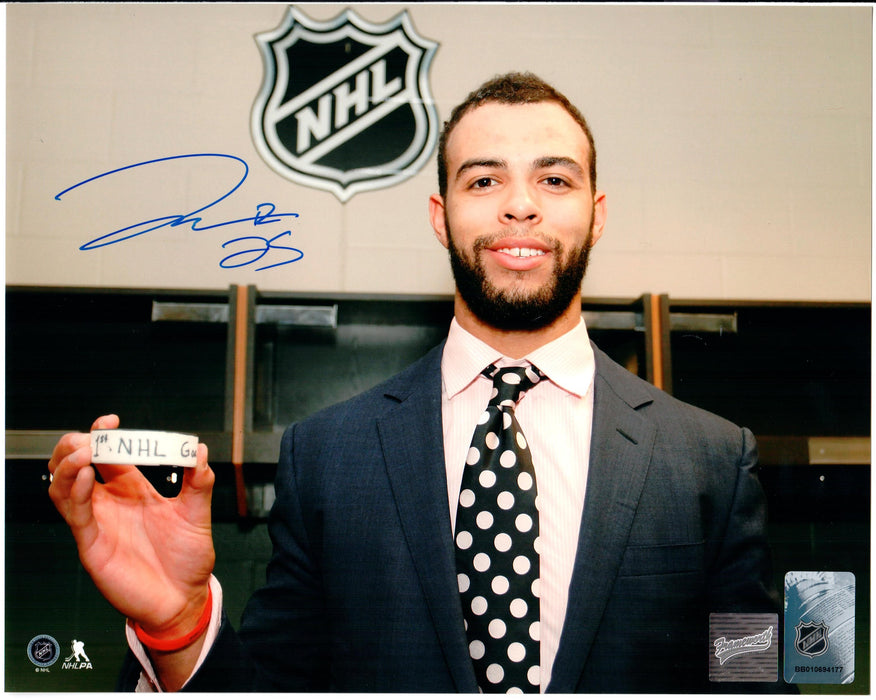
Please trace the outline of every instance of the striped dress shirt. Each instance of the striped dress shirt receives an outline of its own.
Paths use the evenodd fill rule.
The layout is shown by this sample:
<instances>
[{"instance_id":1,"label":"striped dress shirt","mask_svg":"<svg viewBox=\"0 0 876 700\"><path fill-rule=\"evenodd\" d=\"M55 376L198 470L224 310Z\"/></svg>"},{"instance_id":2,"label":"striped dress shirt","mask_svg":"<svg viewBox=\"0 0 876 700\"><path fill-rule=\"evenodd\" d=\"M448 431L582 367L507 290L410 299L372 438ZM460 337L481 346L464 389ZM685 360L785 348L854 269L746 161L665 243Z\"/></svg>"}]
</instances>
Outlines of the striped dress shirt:
<instances>
[{"instance_id":1,"label":"striped dress shirt","mask_svg":"<svg viewBox=\"0 0 876 700\"><path fill-rule=\"evenodd\" d=\"M540 552L540 641L541 691L548 685L564 621L584 502L590 449L593 407L594 356L583 319L573 330L521 358L507 358L463 329L454 318L442 357L442 409L448 494L451 523L455 522L459 491L467 454L478 419L488 402L493 383L480 372L491 363L500 366L533 364L546 374L549 381L541 381L525 395L514 412L529 444L536 473L538 493Z\"/></svg>"}]
</instances>

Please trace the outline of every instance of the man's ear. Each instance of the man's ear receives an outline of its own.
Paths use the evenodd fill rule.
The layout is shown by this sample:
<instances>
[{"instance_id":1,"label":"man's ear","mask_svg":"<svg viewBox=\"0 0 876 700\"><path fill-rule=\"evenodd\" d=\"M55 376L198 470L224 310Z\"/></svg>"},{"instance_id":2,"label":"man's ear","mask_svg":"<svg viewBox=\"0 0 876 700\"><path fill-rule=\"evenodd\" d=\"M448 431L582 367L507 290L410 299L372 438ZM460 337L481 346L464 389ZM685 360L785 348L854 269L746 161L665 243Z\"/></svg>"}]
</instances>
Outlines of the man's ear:
<instances>
[{"instance_id":1,"label":"man's ear","mask_svg":"<svg viewBox=\"0 0 876 700\"><path fill-rule=\"evenodd\" d=\"M602 235L607 217L607 206L605 193L598 191L594 195L593 220L592 225L592 244L596 243Z\"/></svg>"},{"instance_id":2,"label":"man's ear","mask_svg":"<svg viewBox=\"0 0 876 700\"><path fill-rule=\"evenodd\" d=\"M429 199L429 218L436 237L441 244L446 248L448 247L448 240L445 213L445 205L444 198L437 194L432 194Z\"/></svg>"}]
</instances>

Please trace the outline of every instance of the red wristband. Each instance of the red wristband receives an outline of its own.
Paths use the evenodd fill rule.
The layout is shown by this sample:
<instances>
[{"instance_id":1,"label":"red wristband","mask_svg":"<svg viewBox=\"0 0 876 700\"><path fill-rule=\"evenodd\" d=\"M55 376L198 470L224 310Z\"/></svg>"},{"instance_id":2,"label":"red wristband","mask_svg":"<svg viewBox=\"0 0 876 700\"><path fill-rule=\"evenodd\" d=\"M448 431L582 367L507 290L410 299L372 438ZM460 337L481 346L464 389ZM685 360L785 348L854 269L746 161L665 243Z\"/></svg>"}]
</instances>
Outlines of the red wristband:
<instances>
[{"instance_id":1,"label":"red wristband","mask_svg":"<svg viewBox=\"0 0 876 700\"><path fill-rule=\"evenodd\" d=\"M134 630L138 639L146 646L154 650L167 652L180 650L188 646L201 636L209 625L212 614L212 590L208 587L208 598L204 609L195 628L181 637L174 639L157 639L144 631L137 621L133 623Z\"/></svg>"}]
</instances>

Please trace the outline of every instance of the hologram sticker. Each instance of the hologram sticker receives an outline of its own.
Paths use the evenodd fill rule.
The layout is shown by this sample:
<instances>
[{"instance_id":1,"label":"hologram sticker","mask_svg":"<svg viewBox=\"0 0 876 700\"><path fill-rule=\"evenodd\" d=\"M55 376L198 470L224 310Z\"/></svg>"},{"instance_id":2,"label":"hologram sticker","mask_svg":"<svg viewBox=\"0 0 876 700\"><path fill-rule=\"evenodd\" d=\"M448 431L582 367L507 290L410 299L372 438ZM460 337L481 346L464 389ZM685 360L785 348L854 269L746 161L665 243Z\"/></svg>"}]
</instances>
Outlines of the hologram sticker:
<instances>
[{"instance_id":1,"label":"hologram sticker","mask_svg":"<svg viewBox=\"0 0 876 700\"><path fill-rule=\"evenodd\" d=\"M855 603L855 575L849 572L809 571L786 572L784 583L784 677L787 682L798 684L848 684L854 681Z\"/></svg>"}]
</instances>

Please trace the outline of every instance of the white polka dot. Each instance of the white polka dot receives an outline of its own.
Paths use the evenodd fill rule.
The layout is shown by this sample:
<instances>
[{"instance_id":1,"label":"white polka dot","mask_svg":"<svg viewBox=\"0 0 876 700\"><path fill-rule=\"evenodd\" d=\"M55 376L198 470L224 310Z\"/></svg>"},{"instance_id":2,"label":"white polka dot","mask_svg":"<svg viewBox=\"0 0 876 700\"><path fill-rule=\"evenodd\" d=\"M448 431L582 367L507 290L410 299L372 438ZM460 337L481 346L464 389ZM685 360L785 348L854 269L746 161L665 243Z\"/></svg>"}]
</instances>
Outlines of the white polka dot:
<instances>
[{"instance_id":1,"label":"white polka dot","mask_svg":"<svg viewBox=\"0 0 876 700\"><path fill-rule=\"evenodd\" d=\"M456 540L457 546L461 549L466 550L472 545L473 539L471 534L467 531L461 531L457 533Z\"/></svg>"},{"instance_id":2,"label":"white polka dot","mask_svg":"<svg viewBox=\"0 0 876 700\"><path fill-rule=\"evenodd\" d=\"M535 498L534 503L536 510L539 511L541 510L541 504L542 500L540 495L537 494Z\"/></svg>"},{"instance_id":3,"label":"white polka dot","mask_svg":"<svg viewBox=\"0 0 876 700\"><path fill-rule=\"evenodd\" d=\"M495 576L491 583L492 591L498 595L502 595L506 593L509 589L510 585L509 580L504 576Z\"/></svg>"},{"instance_id":4,"label":"white polka dot","mask_svg":"<svg viewBox=\"0 0 876 700\"><path fill-rule=\"evenodd\" d=\"M523 694L523 691L519 688L515 687L511 687L506 690L506 694Z\"/></svg>"},{"instance_id":5,"label":"white polka dot","mask_svg":"<svg viewBox=\"0 0 876 700\"><path fill-rule=\"evenodd\" d=\"M507 653L509 659L513 662L517 663L523 660L526 655L526 650L523 644L515 642L508 646Z\"/></svg>"},{"instance_id":6,"label":"white polka dot","mask_svg":"<svg viewBox=\"0 0 876 700\"><path fill-rule=\"evenodd\" d=\"M473 559L473 565L476 570L480 572L486 571L490 566L490 559L488 555L484 553L477 553Z\"/></svg>"},{"instance_id":7,"label":"white polka dot","mask_svg":"<svg viewBox=\"0 0 876 700\"><path fill-rule=\"evenodd\" d=\"M495 432L489 432L485 438L485 443L489 449L494 450L499 444L499 439Z\"/></svg>"},{"instance_id":8,"label":"white polka dot","mask_svg":"<svg viewBox=\"0 0 876 700\"><path fill-rule=\"evenodd\" d=\"M490 415L489 411L484 411L481 415L478 420L478 424L481 425L486 424L490 419Z\"/></svg>"},{"instance_id":9,"label":"white polka dot","mask_svg":"<svg viewBox=\"0 0 876 700\"><path fill-rule=\"evenodd\" d=\"M502 620L498 619L494 619L489 623L488 630L492 638L497 639L501 639L505 635L506 631L506 625Z\"/></svg>"},{"instance_id":10,"label":"white polka dot","mask_svg":"<svg viewBox=\"0 0 876 700\"><path fill-rule=\"evenodd\" d=\"M476 615L482 615L486 612L488 605L487 600L482 596L477 596L472 599L471 608L472 612Z\"/></svg>"},{"instance_id":11,"label":"white polka dot","mask_svg":"<svg viewBox=\"0 0 876 700\"><path fill-rule=\"evenodd\" d=\"M540 598L540 579L535 579L531 585L531 591L534 597Z\"/></svg>"},{"instance_id":12,"label":"white polka dot","mask_svg":"<svg viewBox=\"0 0 876 700\"><path fill-rule=\"evenodd\" d=\"M485 645L479 640L473 640L469 646L469 652L471 657L476 660L482 658L485 652Z\"/></svg>"},{"instance_id":13,"label":"white polka dot","mask_svg":"<svg viewBox=\"0 0 876 700\"><path fill-rule=\"evenodd\" d=\"M518 432L516 435L516 439L518 446L522 449L526 449L527 445L526 439L522 432Z\"/></svg>"},{"instance_id":14,"label":"white polka dot","mask_svg":"<svg viewBox=\"0 0 876 700\"><path fill-rule=\"evenodd\" d=\"M517 462L517 456L514 451L510 450L505 450L501 455L499 461L502 467L509 468L513 467Z\"/></svg>"},{"instance_id":15,"label":"white polka dot","mask_svg":"<svg viewBox=\"0 0 876 700\"><path fill-rule=\"evenodd\" d=\"M522 555L518 555L513 561L512 565L514 570L517 574L522 575L526 573L530 570L531 564L530 560L526 557Z\"/></svg>"},{"instance_id":16,"label":"white polka dot","mask_svg":"<svg viewBox=\"0 0 876 700\"><path fill-rule=\"evenodd\" d=\"M504 677L504 670L500 665L496 664L490 664L487 668L486 673L487 679L491 682L495 684L501 682Z\"/></svg>"},{"instance_id":17,"label":"white polka dot","mask_svg":"<svg viewBox=\"0 0 876 700\"><path fill-rule=\"evenodd\" d=\"M536 553L541 554L541 539L540 537L536 537L533 543L533 548Z\"/></svg>"},{"instance_id":18,"label":"white polka dot","mask_svg":"<svg viewBox=\"0 0 876 700\"><path fill-rule=\"evenodd\" d=\"M510 612L514 617L519 619L526 615L528 608L527 604L524 600L520 598L515 598L511 603L509 607Z\"/></svg>"},{"instance_id":19,"label":"white polka dot","mask_svg":"<svg viewBox=\"0 0 876 700\"><path fill-rule=\"evenodd\" d=\"M525 491L530 489L533 485L533 478L529 473L525 472L521 472L518 476L517 482L520 489Z\"/></svg>"},{"instance_id":20,"label":"white polka dot","mask_svg":"<svg viewBox=\"0 0 876 700\"><path fill-rule=\"evenodd\" d=\"M485 488L491 488L496 482L496 473L489 470L485 470L480 473L479 478L479 483Z\"/></svg>"},{"instance_id":21,"label":"white polka dot","mask_svg":"<svg viewBox=\"0 0 876 700\"><path fill-rule=\"evenodd\" d=\"M506 384L515 386L520 384L521 380L521 376L515 372L511 371L506 373L502 377L502 381Z\"/></svg>"},{"instance_id":22,"label":"white polka dot","mask_svg":"<svg viewBox=\"0 0 876 700\"><path fill-rule=\"evenodd\" d=\"M525 373L528 379L534 384L539 383L540 379L539 375L535 371L532 366L526 366Z\"/></svg>"},{"instance_id":23,"label":"white polka dot","mask_svg":"<svg viewBox=\"0 0 876 700\"><path fill-rule=\"evenodd\" d=\"M526 514L519 514L515 520L515 525L518 531L523 533L528 532L532 528L533 522L532 518Z\"/></svg>"},{"instance_id":24,"label":"white polka dot","mask_svg":"<svg viewBox=\"0 0 876 700\"><path fill-rule=\"evenodd\" d=\"M459 573L457 579L458 577L458 585L460 593L466 592L469 588L470 584L470 580L468 576L463 573Z\"/></svg>"},{"instance_id":25,"label":"white polka dot","mask_svg":"<svg viewBox=\"0 0 876 700\"><path fill-rule=\"evenodd\" d=\"M538 620L530 624L529 630L529 634L530 638L537 642L540 641L540 624Z\"/></svg>"},{"instance_id":26,"label":"white polka dot","mask_svg":"<svg viewBox=\"0 0 876 700\"><path fill-rule=\"evenodd\" d=\"M497 503L502 510L507 510L511 508L514 504L514 497L511 493L507 491L503 491L498 495L497 499Z\"/></svg>"},{"instance_id":27,"label":"white polka dot","mask_svg":"<svg viewBox=\"0 0 876 700\"><path fill-rule=\"evenodd\" d=\"M512 424L512 418L511 414L507 412L503 412L502 417L503 415L503 429L507 430Z\"/></svg>"},{"instance_id":28,"label":"white polka dot","mask_svg":"<svg viewBox=\"0 0 876 700\"><path fill-rule=\"evenodd\" d=\"M487 511L481 511L478 515L476 519L477 526L481 529L485 530L490 528L493 523L493 518L492 514Z\"/></svg>"},{"instance_id":29,"label":"white polka dot","mask_svg":"<svg viewBox=\"0 0 876 700\"><path fill-rule=\"evenodd\" d=\"M505 552L509 550L512 546L512 542L511 538L508 534L504 533L498 533L494 539L494 546L498 552Z\"/></svg>"},{"instance_id":30,"label":"white polka dot","mask_svg":"<svg viewBox=\"0 0 876 700\"><path fill-rule=\"evenodd\" d=\"M534 686L540 686L540 666L532 666L527 673L527 678L530 683Z\"/></svg>"},{"instance_id":31,"label":"white polka dot","mask_svg":"<svg viewBox=\"0 0 876 700\"><path fill-rule=\"evenodd\" d=\"M469 489L464 489L460 494L459 501L460 505L464 507L470 507L474 504L475 500L475 495L473 491Z\"/></svg>"},{"instance_id":32,"label":"white polka dot","mask_svg":"<svg viewBox=\"0 0 876 700\"><path fill-rule=\"evenodd\" d=\"M466 459L466 464L471 465L475 465L479 461L480 457L480 452L477 447L472 446L469 450Z\"/></svg>"}]
</instances>

